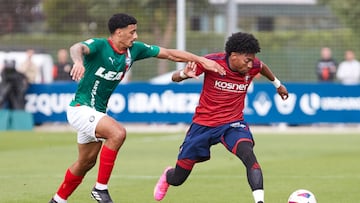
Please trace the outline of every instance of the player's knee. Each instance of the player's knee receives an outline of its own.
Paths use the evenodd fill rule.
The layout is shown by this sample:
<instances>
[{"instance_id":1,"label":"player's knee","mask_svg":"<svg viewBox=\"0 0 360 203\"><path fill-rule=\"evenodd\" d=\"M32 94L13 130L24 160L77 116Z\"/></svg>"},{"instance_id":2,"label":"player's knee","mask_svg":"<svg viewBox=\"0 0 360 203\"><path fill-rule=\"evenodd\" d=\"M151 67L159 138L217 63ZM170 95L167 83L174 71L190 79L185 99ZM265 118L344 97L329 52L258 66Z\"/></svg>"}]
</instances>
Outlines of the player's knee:
<instances>
[{"instance_id":1,"label":"player's knee","mask_svg":"<svg viewBox=\"0 0 360 203\"><path fill-rule=\"evenodd\" d=\"M122 127L118 130L117 135L117 139L121 140L120 141L120 142L124 142L126 138L126 133L127 135L126 130L124 127Z\"/></svg>"},{"instance_id":2,"label":"player's knee","mask_svg":"<svg viewBox=\"0 0 360 203\"><path fill-rule=\"evenodd\" d=\"M120 146L123 144L126 138L126 129L124 127L120 126L113 132L113 133L111 137L112 141L113 142Z\"/></svg>"},{"instance_id":3,"label":"player's knee","mask_svg":"<svg viewBox=\"0 0 360 203\"><path fill-rule=\"evenodd\" d=\"M260 168L259 163L258 165L256 157L253 151L253 144L250 142L240 142L237 147L236 154L237 157L243 162L247 169L248 168Z\"/></svg>"}]
</instances>

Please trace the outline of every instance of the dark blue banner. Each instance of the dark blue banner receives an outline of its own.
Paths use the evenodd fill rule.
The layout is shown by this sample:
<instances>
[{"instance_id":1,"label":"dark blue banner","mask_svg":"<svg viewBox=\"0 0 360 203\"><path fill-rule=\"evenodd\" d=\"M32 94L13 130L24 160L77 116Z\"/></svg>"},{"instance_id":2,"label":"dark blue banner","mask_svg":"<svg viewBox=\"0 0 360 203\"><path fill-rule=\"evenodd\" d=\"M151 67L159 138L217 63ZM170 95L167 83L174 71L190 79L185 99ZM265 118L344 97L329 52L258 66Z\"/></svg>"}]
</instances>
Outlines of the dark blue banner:
<instances>
[{"instance_id":1,"label":"dark blue banner","mask_svg":"<svg viewBox=\"0 0 360 203\"><path fill-rule=\"evenodd\" d=\"M274 87L268 83L255 83L249 89L244 112L246 121L252 124L267 124L285 122L290 124L329 123L360 123L360 86L345 86L338 84L334 84L326 83L322 84L288 83L286 86L290 94L288 100L284 101L278 96ZM146 83L131 83L127 84L119 85L109 100L108 114L120 122L165 123L190 123L195 108L198 102L199 96L201 89L201 84L196 83L180 84L157 85ZM57 83L31 86L26 96L26 110L34 115L34 119L35 123L40 124L46 122L66 122L66 108L73 97L77 85L74 81L73 83Z\"/></svg>"}]
</instances>

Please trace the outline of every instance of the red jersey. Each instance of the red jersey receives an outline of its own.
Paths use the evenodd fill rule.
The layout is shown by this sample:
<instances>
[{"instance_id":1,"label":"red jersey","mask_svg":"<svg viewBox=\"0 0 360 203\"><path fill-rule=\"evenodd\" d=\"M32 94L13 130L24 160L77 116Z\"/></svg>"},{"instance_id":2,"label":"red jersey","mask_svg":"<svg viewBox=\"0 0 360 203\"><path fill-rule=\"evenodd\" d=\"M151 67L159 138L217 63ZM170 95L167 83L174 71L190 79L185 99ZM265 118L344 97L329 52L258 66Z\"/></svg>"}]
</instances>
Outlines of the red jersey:
<instances>
[{"instance_id":1,"label":"red jersey","mask_svg":"<svg viewBox=\"0 0 360 203\"><path fill-rule=\"evenodd\" d=\"M243 115L244 103L248 87L253 79L261 70L261 62L257 57L253 62L253 66L246 75L243 75L230 69L228 63L228 58L225 53L215 53L204 56L207 58L215 61L222 66L223 66L226 71L226 75L222 76L218 73L204 69L200 64L197 64L196 75L204 74L204 80L198 106L196 108L193 118L193 122L202 125L213 127L239 120L244 120Z\"/></svg>"}]
</instances>

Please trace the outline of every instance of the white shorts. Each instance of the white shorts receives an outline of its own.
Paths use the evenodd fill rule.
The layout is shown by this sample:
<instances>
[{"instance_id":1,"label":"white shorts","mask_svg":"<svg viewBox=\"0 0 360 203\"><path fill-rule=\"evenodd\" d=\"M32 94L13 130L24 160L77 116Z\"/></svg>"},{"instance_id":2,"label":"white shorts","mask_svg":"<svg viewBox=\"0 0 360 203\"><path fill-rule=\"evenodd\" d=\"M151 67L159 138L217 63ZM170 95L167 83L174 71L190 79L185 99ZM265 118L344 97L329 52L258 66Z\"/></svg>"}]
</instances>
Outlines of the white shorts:
<instances>
[{"instance_id":1,"label":"white shorts","mask_svg":"<svg viewBox=\"0 0 360 203\"><path fill-rule=\"evenodd\" d=\"M67 118L70 125L77 130L77 142L80 144L84 144L92 142L104 141L100 138L96 138L95 132L97 124L102 117L106 115L105 113L99 112L87 106L78 106L74 107L72 106L68 106L67 111Z\"/></svg>"}]
</instances>

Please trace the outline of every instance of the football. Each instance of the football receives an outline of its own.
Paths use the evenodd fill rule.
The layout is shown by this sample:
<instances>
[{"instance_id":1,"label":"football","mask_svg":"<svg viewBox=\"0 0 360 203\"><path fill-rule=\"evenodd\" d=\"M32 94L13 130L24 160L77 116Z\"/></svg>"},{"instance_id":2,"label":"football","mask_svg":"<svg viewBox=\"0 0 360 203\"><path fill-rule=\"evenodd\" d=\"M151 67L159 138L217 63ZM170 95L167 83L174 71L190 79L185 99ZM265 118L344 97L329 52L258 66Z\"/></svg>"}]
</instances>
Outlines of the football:
<instances>
[{"instance_id":1,"label":"football","mask_svg":"<svg viewBox=\"0 0 360 203\"><path fill-rule=\"evenodd\" d=\"M313 193L307 190L303 189L300 189L295 191L289 196L288 203L316 203L316 199Z\"/></svg>"}]
</instances>

